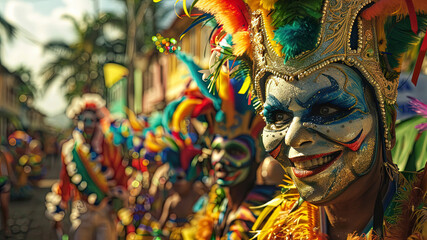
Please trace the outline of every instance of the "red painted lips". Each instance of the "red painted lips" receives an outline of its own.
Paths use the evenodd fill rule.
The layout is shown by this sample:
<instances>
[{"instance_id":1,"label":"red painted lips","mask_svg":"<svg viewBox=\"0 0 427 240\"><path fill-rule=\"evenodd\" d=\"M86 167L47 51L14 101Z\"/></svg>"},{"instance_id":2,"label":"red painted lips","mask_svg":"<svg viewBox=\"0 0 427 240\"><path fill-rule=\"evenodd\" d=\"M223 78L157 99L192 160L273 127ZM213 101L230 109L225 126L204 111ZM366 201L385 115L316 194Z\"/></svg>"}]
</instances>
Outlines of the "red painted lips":
<instances>
[{"instance_id":1,"label":"red painted lips","mask_svg":"<svg viewBox=\"0 0 427 240\"><path fill-rule=\"evenodd\" d=\"M335 152L325 153L314 155L300 157L290 158L289 160L293 163L294 167L292 169L295 176L299 178L303 178L307 177L312 176L323 171L333 164L336 160L340 158L342 154L342 151L337 151Z\"/></svg>"}]
</instances>

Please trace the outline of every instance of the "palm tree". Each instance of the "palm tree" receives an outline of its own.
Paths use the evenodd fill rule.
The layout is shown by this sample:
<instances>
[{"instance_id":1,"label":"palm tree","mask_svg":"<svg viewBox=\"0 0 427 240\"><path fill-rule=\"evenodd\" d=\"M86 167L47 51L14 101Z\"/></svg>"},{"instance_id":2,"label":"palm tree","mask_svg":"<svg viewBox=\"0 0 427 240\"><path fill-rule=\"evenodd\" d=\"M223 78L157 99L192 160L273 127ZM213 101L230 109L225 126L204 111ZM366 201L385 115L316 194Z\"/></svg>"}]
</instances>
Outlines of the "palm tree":
<instances>
[{"instance_id":1,"label":"palm tree","mask_svg":"<svg viewBox=\"0 0 427 240\"><path fill-rule=\"evenodd\" d=\"M6 38L10 40L11 39L15 36L16 32L16 28L0 15L0 66L1 64L1 49L3 41L4 36L6 36Z\"/></svg>"},{"instance_id":2,"label":"palm tree","mask_svg":"<svg viewBox=\"0 0 427 240\"><path fill-rule=\"evenodd\" d=\"M35 96L37 93L37 88L34 84L32 77L31 70L26 67L22 65L21 65L12 73L17 76L19 81L19 84L15 87L17 87L17 94L19 98L26 96L25 97L25 101L29 100L33 100Z\"/></svg>"},{"instance_id":3,"label":"palm tree","mask_svg":"<svg viewBox=\"0 0 427 240\"><path fill-rule=\"evenodd\" d=\"M106 25L110 25L114 27L119 28L123 26L123 20L111 13L103 13L96 17L85 14L81 22L71 16L67 15L63 16L73 23L74 30L77 36L77 40L70 44L60 41L51 41L44 46L46 52L52 53L57 56L42 68L42 74L44 78L45 87L49 87L55 80L60 79L62 86L66 88L66 97L69 101L73 96L86 92L96 92L104 96L104 84L102 68L105 63L112 62L123 63L124 59L125 44L123 39L113 40L109 40L103 32Z\"/></svg>"},{"instance_id":4,"label":"palm tree","mask_svg":"<svg viewBox=\"0 0 427 240\"><path fill-rule=\"evenodd\" d=\"M154 46L151 40L152 36L158 32L155 16L159 4L153 4L153 0L117 0L126 6L126 13L125 17L126 25L126 51L125 64L131 74L134 71L134 62L137 55L149 50L153 48ZM133 74L128 75L128 103L131 109L133 108L133 101L134 100L133 91L134 83Z\"/></svg>"}]
</instances>

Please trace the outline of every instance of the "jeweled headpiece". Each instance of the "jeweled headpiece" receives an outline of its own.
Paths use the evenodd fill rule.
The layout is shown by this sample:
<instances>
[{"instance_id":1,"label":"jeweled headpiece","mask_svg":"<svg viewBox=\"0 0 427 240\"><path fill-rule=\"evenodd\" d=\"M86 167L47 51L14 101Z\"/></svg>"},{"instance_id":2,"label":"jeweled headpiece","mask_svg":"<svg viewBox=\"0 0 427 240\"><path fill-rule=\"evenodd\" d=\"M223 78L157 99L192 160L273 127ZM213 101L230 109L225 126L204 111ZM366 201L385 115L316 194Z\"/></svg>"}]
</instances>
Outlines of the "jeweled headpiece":
<instances>
[{"instance_id":1,"label":"jeweled headpiece","mask_svg":"<svg viewBox=\"0 0 427 240\"><path fill-rule=\"evenodd\" d=\"M364 77L374 90L381 114L387 149L391 148L389 128L392 121L391 110L396 101L401 59L406 51L420 40L417 34L420 30L424 31L427 26L427 19L425 15L427 8L427 2L422 0L382 0L378 1L368 0L306 0L302 1L294 0L285 1L271 0L230 0L226 1L194 0L194 6L207 13L195 20L209 19L212 15L218 24L210 43L219 43L227 34L232 36L230 47L219 50L222 59L236 59L245 63L241 71L250 72L253 94L260 100L252 103L261 112L265 98L265 82L269 75L273 75L286 81L296 81L329 64L339 62L354 68ZM214 80L218 78L221 65L217 65L210 77ZM423 48L427 48L427 42Z\"/></svg>"}]
</instances>

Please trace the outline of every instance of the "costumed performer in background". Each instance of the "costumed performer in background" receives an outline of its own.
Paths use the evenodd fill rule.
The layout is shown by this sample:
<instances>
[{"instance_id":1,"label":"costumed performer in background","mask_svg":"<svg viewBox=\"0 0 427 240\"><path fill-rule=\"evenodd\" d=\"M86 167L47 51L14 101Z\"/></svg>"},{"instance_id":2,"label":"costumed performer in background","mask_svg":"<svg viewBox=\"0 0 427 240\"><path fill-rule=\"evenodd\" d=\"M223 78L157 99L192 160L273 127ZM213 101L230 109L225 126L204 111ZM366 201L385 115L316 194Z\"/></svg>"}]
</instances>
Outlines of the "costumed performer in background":
<instances>
[{"instance_id":1,"label":"costumed performer in background","mask_svg":"<svg viewBox=\"0 0 427 240\"><path fill-rule=\"evenodd\" d=\"M52 191L46 195L47 216L56 222L56 226L60 228L60 222L65 214L64 210L68 207L69 200L72 200L72 211L70 215L72 225L71 230L73 234L72 239L117 239L114 207L120 205L122 199L126 200L127 190L127 179L122 162L121 150L113 144L113 139L104 137L104 132L110 127L109 114L105 106L105 102L98 94L84 94L83 96L74 98L67 110L67 116L75 121L76 127L72 134L72 138L63 144L61 157L63 165L60 175L60 182L52 186Z\"/></svg>"},{"instance_id":2,"label":"costumed performer in background","mask_svg":"<svg viewBox=\"0 0 427 240\"><path fill-rule=\"evenodd\" d=\"M17 180L15 174L12 168L13 158L13 154L4 146L0 144L0 199L2 219L1 218L2 224L3 233L5 237L11 237L11 232L8 225L9 219L9 211L10 193L12 184L16 186Z\"/></svg>"}]
</instances>

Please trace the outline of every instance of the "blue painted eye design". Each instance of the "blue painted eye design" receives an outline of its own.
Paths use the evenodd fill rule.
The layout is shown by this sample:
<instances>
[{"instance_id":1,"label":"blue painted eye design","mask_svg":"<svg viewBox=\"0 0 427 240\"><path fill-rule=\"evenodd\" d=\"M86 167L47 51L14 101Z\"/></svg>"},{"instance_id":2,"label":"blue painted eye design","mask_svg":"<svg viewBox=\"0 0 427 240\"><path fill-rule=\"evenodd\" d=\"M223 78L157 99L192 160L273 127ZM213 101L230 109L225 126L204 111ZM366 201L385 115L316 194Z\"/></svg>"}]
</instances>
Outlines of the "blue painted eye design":
<instances>
[{"instance_id":1,"label":"blue painted eye design","mask_svg":"<svg viewBox=\"0 0 427 240\"><path fill-rule=\"evenodd\" d=\"M314 106L312 109L311 114L315 116L328 117L332 116L339 113L340 112L345 110L335 105L331 104L327 103L329 104L323 104Z\"/></svg>"},{"instance_id":2,"label":"blue painted eye design","mask_svg":"<svg viewBox=\"0 0 427 240\"><path fill-rule=\"evenodd\" d=\"M287 124L288 124L291 119L291 115L283 111L278 110L268 115L268 128L270 128L272 130L277 130L282 128Z\"/></svg>"}]
</instances>

